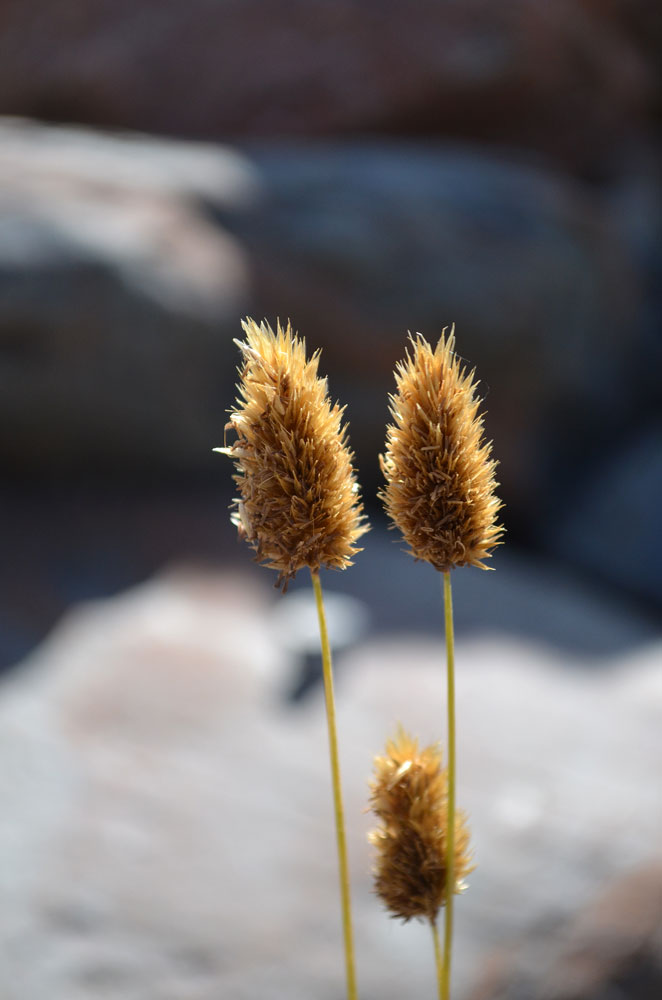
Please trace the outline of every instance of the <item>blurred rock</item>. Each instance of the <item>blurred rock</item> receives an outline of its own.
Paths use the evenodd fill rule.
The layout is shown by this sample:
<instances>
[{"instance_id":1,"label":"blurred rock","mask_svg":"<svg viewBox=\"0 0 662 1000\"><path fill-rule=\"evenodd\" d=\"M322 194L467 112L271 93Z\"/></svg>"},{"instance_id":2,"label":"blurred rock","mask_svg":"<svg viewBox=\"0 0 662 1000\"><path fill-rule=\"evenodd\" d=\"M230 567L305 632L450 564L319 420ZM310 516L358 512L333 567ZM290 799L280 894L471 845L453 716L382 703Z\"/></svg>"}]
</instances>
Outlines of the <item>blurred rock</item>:
<instances>
[{"instance_id":1,"label":"blurred rock","mask_svg":"<svg viewBox=\"0 0 662 1000\"><path fill-rule=\"evenodd\" d=\"M621 422L637 405L630 359L637 356L640 277L626 242L593 195L565 178L472 149L364 145L353 147L254 149L251 157L265 179L268 196L257 212L219 216L250 250L259 299L278 315L292 315L313 344L322 344L333 393L346 402L363 481L372 489L379 479L375 455L383 449L387 391L393 390L393 366L403 356L406 330L421 331L433 340L445 325L456 322L459 350L471 366L477 365L488 412L487 428L500 462L499 476L508 506L535 518L564 489L555 460L562 451L568 464L585 460L586 445L614 426L613 396L622 398ZM629 344L621 334L625 326L633 331Z\"/></svg>"},{"instance_id":2,"label":"blurred rock","mask_svg":"<svg viewBox=\"0 0 662 1000\"><path fill-rule=\"evenodd\" d=\"M293 0L275 5L264 0L135 4L125 1L89 0L82 9L76 0L59 0L46 8L37 0L4 0L0 57L0 108L5 113L211 139L244 136L316 136L390 133L452 136L512 144L541 150L578 168L603 170L615 154L638 140L654 99L655 67L659 51L650 45L657 12L653 0L635 5L607 0L558 0L553 5L524 0L498 5L481 0L439 4L436 0L414 0L405 6L388 0Z\"/></svg>"},{"instance_id":3,"label":"blurred rock","mask_svg":"<svg viewBox=\"0 0 662 1000\"><path fill-rule=\"evenodd\" d=\"M528 933L518 946L494 955L486 964L487 971L481 985L471 995L471 1000L590 1000L654 1000L662 991L662 863L637 869L618 880L583 910L571 924L558 927L543 926Z\"/></svg>"},{"instance_id":4,"label":"blurred rock","mask_svg":"<svg viewBox=\"0 0 662 1000\"><path fill-rule=\"evenodd\" d=\"M91 994L111 1000L208 1000L219 996L242 1000L331 1000L343 991L335 854L322 693L293 708L281 696L290 675L262 591L236 573L225 577L181 568L115 599L73 611L36 655L0 685L0 895L0 980L6 1000L88 1000ZM476 980L488 956L534 926L557 924L569 930L582 907L617 876L650 860L659 850L658 748L662 705L658 646L645 647L607 670L588 672L552 650L496 635L458 646L459 801L469 812L479 867L457 909L455 978L458 999ZM359 983L364 997L432 996L435 988L430 932L422 925L397 926L372 897L364 808L370 763L399 719L426 741L438 739L443 727L442 641L418 635L386 635L347 654L339 664L337 695L355 909ZM631 927L646 919L631 896Z\"/></svg>"},{"instance_id":5,"label":"blurred rock","mask_svg":"<svg viewBox=\"0 0 662 1000\"><path fill-rule=\"evenodd\" d=\"M630 650L662 638L660 619L617 590L599 586L584 572L513 548L508 541L494 553L491 563L494 573L467 567L453 575L453 601L456 631L461 638L495 634L513 635L534 645L548 646L568 655L570 664L580 660L597 665L626 656ZM433 568L404 554L401 538L379 521L362 541L363 551L348 574L330 576L329 585L341 588L368 608L373 631L436 631L440 626L440 576ZM292 585L292 595L309 584L301 574Z\"/></svg>"},{"instance_id":6,"label":"blurred rock","mask_svg":"<svg viewBox=\"0 0 662 1000\"><path fill-rule=\"evenodd\" d=\"M311 344L322 346L332 394L346 402L364 485L374 490L394 364L404 351L406 329L420 330L431 338L455 320L461 353L480 369L507 505L534 513L567 487L547 461L554 448L581 455L598 427L603 435L638 404L624 362L636 353L640 280L627 243L587 189L550 173L467 149L366 144L228 149L4 122L0 136L2 219L0 226L0 454L15 464L92 467L133 462L138 468L217 469L210 447L219 442L233 388L240 315L290 316ZM617 415L610 401L617 391L623 405Z\"/></svg>"},{"instance_id":7,"label":"blurred rock","mask_svg":"<svg viewBox=\"0 0 662 1000\"><path fill-rule=\"evenodd\" d=\"M662 537L657 529L662 491L662 424L642 429L636 437L628 436L613 447L612 454L572 492L572 501L556 525L551 525L547 540L548 545L564 557L593 575L644 599L652 607L662 609Z\"/></svg>"},{"instance_id":8,"label":"blurred rock","mask_svg":"<svg viewBox=\"0 0 662 1000\"><path fill-rule=\"evenodd\" d=\"M247 261L240 245L196 210L192 202L211 189L236 204L251 196L251 172L243 160L229 151L96 135L79 130L59 131L16 123L4 125L0 138L0 387L3 429L0 442L2 457L29 468L82 464L86 468L116 464L199 469L214 441L220 437L232 379L229 357L230 335L247 303Z\"/></svg>"}]
</instances>

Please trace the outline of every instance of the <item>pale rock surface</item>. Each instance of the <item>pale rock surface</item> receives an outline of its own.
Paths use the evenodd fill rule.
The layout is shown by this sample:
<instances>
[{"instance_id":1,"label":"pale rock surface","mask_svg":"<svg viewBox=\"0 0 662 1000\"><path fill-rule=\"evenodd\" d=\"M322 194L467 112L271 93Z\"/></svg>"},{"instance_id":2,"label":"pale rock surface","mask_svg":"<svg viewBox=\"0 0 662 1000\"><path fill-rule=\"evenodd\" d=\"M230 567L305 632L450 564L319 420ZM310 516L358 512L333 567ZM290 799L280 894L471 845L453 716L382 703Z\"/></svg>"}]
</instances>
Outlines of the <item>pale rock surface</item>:
<instances>
[{"instance_id":1,"label":"pale rock surface","mask_svg":"<svg viewBox=\"0 0 662 1000\"><path fill-rule=\"evenodd\" d=\"M319 689L297 706L282 698L292 668L275 638L267 594L243 578L180 568L118 597L71 612L45 644L0 688L0 984L4 1000L213 1000L333 1000L343 994L336 869L323 704ZM478 867L457 907L456 983L458 999L475 983L486 956L536 922L568 919L613 877L647 861L659 851L659 736L662 713L659 644L650 644L600 669L496 632L458 645L459 800L470 815ZM434 996L431 944L425 926L390 922L371 894L366 785L372 758L399 720L425 740L436 740L444 729L443 654L440 636L387 634L341 655L337 688L361 993L366 999Z\"/></svg>"}]
</instances>

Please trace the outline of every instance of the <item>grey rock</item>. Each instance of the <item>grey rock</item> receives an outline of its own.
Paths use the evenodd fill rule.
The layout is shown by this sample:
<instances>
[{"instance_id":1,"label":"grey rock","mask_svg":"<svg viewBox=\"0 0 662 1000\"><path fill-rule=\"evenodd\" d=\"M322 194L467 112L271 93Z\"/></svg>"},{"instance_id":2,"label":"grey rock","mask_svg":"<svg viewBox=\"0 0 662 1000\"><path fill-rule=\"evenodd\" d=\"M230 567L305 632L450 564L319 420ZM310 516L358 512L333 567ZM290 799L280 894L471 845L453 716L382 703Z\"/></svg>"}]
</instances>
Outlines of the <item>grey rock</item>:
<instances>
[{"instance_id":1,"label":"grey rock","mask_svg":"<svg viewBox=\"0 0 662 1000\"><path fill-rule=\"evenodd\" d=\"M26 467L141 465L146 461L160 468L199 468L212 445L210 428L218 440L232 380L226 360L237 317L246 308L247 266L241 247L190 205L211 188L236 202L250 195L251 175L243 161L230 151L199 149L147 140L97 136L79 129L63 132L15 123L4 126L0 140L0 379L3 429L0 447L4 457Z\"/></svg>"},{"instance_id":2,"label":"grey rock","mask_svg":"<svg viewBox=\"0 0 662 1000\"><path fill-rule=\"evenodd\" d=\"M597 434L614 425L612 398L618 391L625 409L636 407L628 381L628 349L621 332L639 306L640 287L634 261L610 218L584 188L543 170L486 155L484 151L445 146L426 148L370 145L353 148L254 150L253 159L268 180L268 197L257 213L224 218L252 251L258 295L279 315L291 314L314 343L323 344L333 392L346 401L363 480L372 486L378 478L375 456L383 447L387 391L394 389L392 367L403 354L408 329L435 339L442 328L456 322L459 350L470 366L477 365L488 412L487 431L496 443L505 500L517 513L543 511L565 485L559 482L558 453L570 460Z\"/></svg>"},{"instance_id":3,"label":"grey rock","mask_svg":"<svg viewBox=\"0 0 662 1000\"><path fill-rule=\"evenodd\" d=\"M637 436L620 441L613 449L612 454L577 487L573 494L572 502L550 531L550 543L560 553L597 578L601 578L616 588L626 589L656 609L662 608L662 540L659 529L660 499L662 495L662 424L653 424L641 429Z\"/></svg>"},{"instance_id":4,"label":"grey rock","mask_svg":"<svg viewBox=\"0 0 662 1000\"><path fill-rule=\"evenodd\" d=\"M543 509L553 491L565 488L549 458L554 450L576 450L597 428L609 428L616 419L609 399L617 389L628 407L636 405L623 375L625 357L632 349L621 336L641 296L636 265L616 226L582 186L544 170L468 148L362 143L344 145L247 147L242 151L8 122L0 129L2 216L0 228L0 455L24 466L70 465L213 470L219 466L209 449L220 441L233 387L239 317L244 314L290 317L312 345L322 346L332 394L346 402L363 481L371 493L378 479L376 455L381 450L393 365L403 353L407 328L434 337L455 320L460 353L479 369L487 399L489 435L495 438L505 500L518 511Z\"/></svg>"},{"instance_id":5,"label":"grey rock","mask_svg":"<svg viewBox=\"0 0 662 1000\"><path fill-rule=\"evenodd\" d=\"M293 708L281 697L291 667L272 626L268 594L238 574L221 575L178 569L109 601L74 610L39 651L0 686L0 893L0 980L6 1000L76 1000L94 996L127 1000L209 1000L213 997L325 1000L342 995L342 959L322 692ZM649 644L602 671L587 671L553 649L495 634L458 643L459 803L468 810L479 866L457 908L455 983L458 999L465 995L491 953L544 921L570 922L587 901L617 876L647 862L659 852L658 748L662 705L658 644ZM443 642L423 634L386 634L342 656L337 693L361 995L386 999L435 994L430 932L422 925L397 926L372 897L365 803L372 760L399 719L426 742L443 736Z\"/></svg>"}]
</instances>

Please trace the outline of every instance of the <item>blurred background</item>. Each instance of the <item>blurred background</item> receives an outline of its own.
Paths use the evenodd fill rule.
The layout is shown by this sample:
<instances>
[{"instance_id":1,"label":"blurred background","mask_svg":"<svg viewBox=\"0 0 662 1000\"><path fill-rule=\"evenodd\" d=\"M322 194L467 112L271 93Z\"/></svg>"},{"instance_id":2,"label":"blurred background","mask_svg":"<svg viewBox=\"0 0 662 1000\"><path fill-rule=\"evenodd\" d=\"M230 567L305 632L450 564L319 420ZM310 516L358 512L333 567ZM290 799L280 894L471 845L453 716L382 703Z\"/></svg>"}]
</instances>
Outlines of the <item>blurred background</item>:
<instances>
[{"instance_id":1,"label":"blurred background","mask_svg":"<svg viewBox=\"0 0 662 1000\"><path fill-rule=\"evenodd\" d=\"M355 888L359 981L364 998L434 995L429 932L389 921L372 897L364 810L371 762L398 720L430 742L443 736L443 633L439 577L404 554L376 502L388 393L410 329L433 339L455 322L458 351L478 373L499 470L507 535L490 574L465 569L454 574L458 645L461 802L470 813L479 866L457 911L457 1000L614 1000L660 996L661 662L662 498L660 84L662 12L655 0L463 0L281 0L4 1L0 13L0 452L2 460L0 594L0 991L6 1000L335 998L343 996L335 866L318 657L306 579L280 596L230 526L231 464L215 453L234 397L241 318L290 319L311 348L322 348L321 370L346 411L371 531L353 569L325 577L334 642Z\"/></svg>"}]
</instances>

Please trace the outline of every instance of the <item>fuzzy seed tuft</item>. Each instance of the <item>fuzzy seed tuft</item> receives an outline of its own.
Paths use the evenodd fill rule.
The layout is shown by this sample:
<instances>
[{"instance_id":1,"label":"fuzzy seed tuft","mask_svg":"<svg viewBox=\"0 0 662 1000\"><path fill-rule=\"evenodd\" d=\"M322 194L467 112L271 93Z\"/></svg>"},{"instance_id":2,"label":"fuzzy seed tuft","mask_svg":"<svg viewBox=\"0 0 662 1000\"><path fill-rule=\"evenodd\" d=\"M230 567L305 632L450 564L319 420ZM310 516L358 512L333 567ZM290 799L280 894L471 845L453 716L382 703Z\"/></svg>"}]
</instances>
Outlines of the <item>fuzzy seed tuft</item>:
<instances>
[{"instance_id":1,"label":"fuzzy seed tuft","mask_svg":"<svg viewBox=\"0 0 662 1000\"><path fill-rule=\"evenodd\" d=\"M439 572L468 564L487 569L483 561L500 542L504 529L495 519L502 505L495 493L495 472L497 463L491 458L491 443L483 440L483 416L478 413L481 400L477 397L473 371L467 374L454 352L455 339L453 330L446 338L444 330L435 350L420 334L409 338L414 352L396 366L396 392L389 397L392 422L387 429L386 453L379 460L387 483L379 494L390 517L402 533L414 558L429 561Z\"/></svg>"},{"instance_id":2,"label":"fuzzy seed tuft","mask_svg":"<svg viewBox=\"0 0 662 1000\"><path fill-rule=\"evenodd\" d=\"M447 898L446 868L447 800L447 773L441 763L441 751L435 746L419 749L418 743L400 729L395 738L387 743L385 756L374 758L375 777L371 785L371 807L380 821L380 826L369 835L370 842L377 848L375 871L375 891L393 916L407 921L413 917L425 918L433 922ZM464 890L463 878L473 870L469 848L469 833L464 815L457 811L455 819L455 846L454 893Z\"/></svg>"},{"instance_id":3,"label":"fuzzy seed tuft","mask_svg":"<svg viewBox=\"0 0 662 1000\"><path fill-rule=\"evenodd\" d=\"M300 568L309 567L315 574L322 567L345 569L359 550L355 542L368 530L352 465L353 455L347 443L347 427L342 425L343 409L329 401L326 379L318 377L319 351L307 360L305 342L294 333L289 323L284 330L279 323L275 333L265 321L259 325L249 318L242 325L247 340L237 343L243 355L237 401L225 429L236 432L234 444L217 450L232 457L237 465L234 479L241 495L234 501L233 522L255 551L256 560L278 571L277 585L284 589Z\"/></svg>"}]
</instances>

